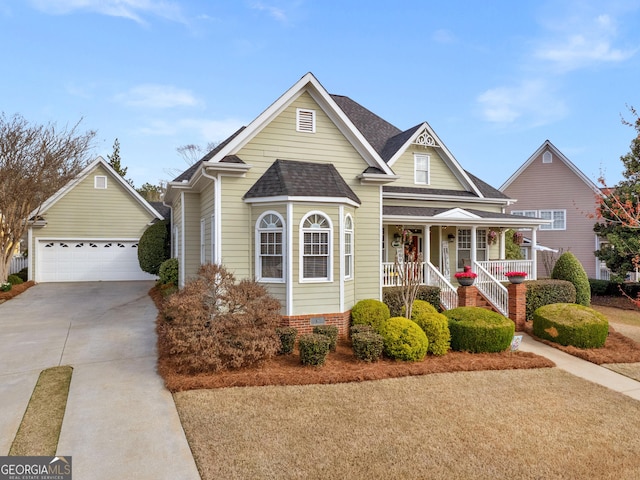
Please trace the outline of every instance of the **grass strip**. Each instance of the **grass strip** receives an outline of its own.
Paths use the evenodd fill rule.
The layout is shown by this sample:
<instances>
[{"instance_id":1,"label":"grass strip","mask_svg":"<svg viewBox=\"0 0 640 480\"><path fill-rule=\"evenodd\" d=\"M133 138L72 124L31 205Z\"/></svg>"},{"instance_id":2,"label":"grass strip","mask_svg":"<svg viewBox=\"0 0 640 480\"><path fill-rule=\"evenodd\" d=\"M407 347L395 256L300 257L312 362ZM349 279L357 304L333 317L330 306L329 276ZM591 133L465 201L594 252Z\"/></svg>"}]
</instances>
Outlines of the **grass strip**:
<instances>
[{"instance_id":1,"label":"grass strip","mask_svg":"<svg viewBox=\"0 0 640 480\"><path fill-rule=\"evenodd\" d=\"M55 456L67 401L73 368L69 366L60 366L42 370L37 382L17 433L9 452L9 456Z\"/></svg>"}]
</instances>

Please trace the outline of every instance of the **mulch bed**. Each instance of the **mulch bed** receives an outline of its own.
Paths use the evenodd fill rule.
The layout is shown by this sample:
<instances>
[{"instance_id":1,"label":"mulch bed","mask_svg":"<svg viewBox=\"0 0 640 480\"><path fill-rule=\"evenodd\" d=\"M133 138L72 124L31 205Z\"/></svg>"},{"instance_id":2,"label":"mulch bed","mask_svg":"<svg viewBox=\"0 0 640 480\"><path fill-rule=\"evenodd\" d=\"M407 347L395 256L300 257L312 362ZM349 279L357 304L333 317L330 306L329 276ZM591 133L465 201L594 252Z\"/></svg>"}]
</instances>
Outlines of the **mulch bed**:
<instances>
[{"instance_id":1,"label":"mulch bed","mask_svg":"<svg viewBox=\"0 0 640 480\"><path fill-rule=\"evenodd\" d=\"M4 292L0 292L0 303L9 300L22 293L29 288L35 285L35 281L28 281L21 284L12 286L11 290Z\"/></svg>"},{"instance_id":2,"label":"mulch bed","mask_svg":"<svg viewBox=\"0 0 640 480\"><path fill-rule=\"evenodd\" d=\"M328 355L325 365L318 367L309 367L301 365L298 350L290 355L283 355L270 359L255 367L194 375L177 374L170 356L158 356L158 372L163 378L168 389L173 392L195 389L204 389L246 386L327 384L365 381L437 373L464 371L546 368L556 366L553 362L543 357L527 352L510 352L473 354L465 352L450 352L443 356L428 356L421 362L406 362L384 359L372 364L357 360L347 339L343 338L338 341L337 350ZM162 296L158 290L154 288L149 292L158 307L159 313ZM165 320L160 312L157 318L158 325ZM160 334L158 338L159 345L163 340ZM166 351L159 347L158 351Z\"/></svg>"},{"instance_id":3,"label":"mulch bed","mask_svg":"<svg viewBox=\"0 0 640 480\"><path fill-rule=\"evenodd\" d=\"M640 311L640 308L632 302L629 298L622 296L591 296L591 305L599 305L627 310Z\"/></svg>"},{"instance_id":4,"label":"mulch bed","mask_svg":"<svg viewBox=\"0 0 640 480\"><path fill-rule=\"evenodd\" d=\"M531 322L526 323L525 330L530 336L540 342L555 348L569 354L583 359L595 364L599 365L611 363L635 363L640 362L640 344L625 336L615 331L613 327L609 325L609 334L603 348L585 349L569 346L564 346L535 336L532 331L533 327Z\"/></svg>"}]
</instances>

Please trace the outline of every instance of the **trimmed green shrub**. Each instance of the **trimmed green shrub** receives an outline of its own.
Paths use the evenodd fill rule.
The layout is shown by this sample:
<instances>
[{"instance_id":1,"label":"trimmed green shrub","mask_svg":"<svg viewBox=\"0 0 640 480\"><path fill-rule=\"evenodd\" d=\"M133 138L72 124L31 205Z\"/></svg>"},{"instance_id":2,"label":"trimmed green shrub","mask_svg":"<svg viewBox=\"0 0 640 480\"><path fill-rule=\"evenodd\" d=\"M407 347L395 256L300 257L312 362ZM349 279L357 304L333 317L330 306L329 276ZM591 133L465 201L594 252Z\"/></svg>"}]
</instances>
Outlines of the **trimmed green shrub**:
<instances>
[{"instance_id":1,"label":"trimmed green shrub","mask_svg":"<svg viewBox=\"0 0 640 480\"><path fill-rule=\"evenodd\" d=\"M318 325L313 328L313 333L327 336L330 341L330 351L336 351L337 342L338 334L338 327L333 325Z\"/></svg>"},{"instance_id":2,"label":"trimmed green shrub","mask_svg":"<svg viewBox=\"0 0 640 480\"><path fill-rule=\"evenodd\" d=\"M390 318L390 314L389 309L386 304L378 300L372 299L366 299L358 302L354 305L351 311L351 321L353 325L362 324L371 325L377 331L379 324L380 324Z\"/></svg>"},{"instance_id":3,"label":"trimmed green shrub","mask_svg":"<svg viewBox=\"0 0 640 480\"><path fill-rule=\"evenodd\" d=\"M416 314L429 313L439 313L438 309L428 302L424 300L415 300L412 309L412 319ZM404 305L401 310L403 315L405 314L405 310Z\"/></svg>"},{"instance_id":4,"label":"trimmed green shrub","mask_svg":"<svg viewBox=\"0 0 640 480\"><path fill-rule=\"evenodd\" d=\"M608 285L609 287L609 281L605 280L593 279L589 279L590 288L591 296L602 296L607 295Z\"/></svg>"},{"instance_id":5,"label":"trimmed green shrub","mask_svg":"<svg viewBox=\"0 0 640 480\"><path fill-rule=\"evenodd\" d=\"M141 237L138 244L138 258L139 264L142 270L153 275L158 275L161 266L163 262L170 258L170 228L168 220L157 222L147 228Z\"/></svg>"},{"instance_id":6,"label":"trimmed green shrub","mask_svg":"<svg viewBox=\"0 0 640 480\"><path fill-rule=\"evenodd\" d=\"M383 302L390 308L390 317L402 316L402 311L404 304L401 291L402 287L383 287ZM439 287L431 286L420 286L417 293L416 300L422 300L427 302L439 308L440 302L440 291Z\"/></svg>"},{"instance_id":7,"label":"trimmed green shrub","mask_svg":"<svg viewBox=\"0 0 640 480\"><path fill-rule=\"evenodd\" d=\"M303 365L320 366L324 364L330 348L330 339L325 335L312 333L310 334L305 334L300 336L299 341L299 347L301 362Z\"/></svg>"},{"instance_id":8,"label":"trimmed green shrub","mask_svg":"<svg viewBox=\"0 0 640 480\"><path fill-rule=\"evenodd\" d=\"M426 355L428 348L428 339L425 333L415 322L403 317L392 317L381 324L378 333L382 336L384 344L384 354L390 358L408 361L415 361L422 360Z\"/></svg>"},{"instance_id":9,"label":"trimmed green shrub","mask_svg":"<svg viewBox=\"0 0 640 480\"><path fill-rule=\"evenodd\" d=\"M570 252L565 252L560 256L556 262L551 275L552 279L556 279L569 281L575 286L576 292L576 299L575 303L588 307L590 304L590 287L588 277L580 261Z\"/></svg>"},{"instance_id":10,"label":"trimmed green shrub","mask_svg":"<svg viewBox=\"0 0 640 480\"><path fill-rule=\"evenodd\" d=\"M170 258L172 259L165 260L160 267L159 272L159 283L163 285L178 285L179 277L179 264L177 258Z\"/></svg>"},{"instance_id":11,"label":"trimmed green shrub","mask_svg":"<svg viewBox=\"0 0 640 480\"><path fill-rule=\"evenodd\" d=\"M416 314L415 304L412 314L412 319L425 333L428 339L428 353L435 355L444 355L450 350L450 341L451 337L448 324L448 320L446 316L436 311L429 313L427 308L422 310L419 308Z\"/></svg>"},{"instance_id":12,"label":"trimmed green shrub","mask_svg":"<svg viewBox=\"0 0 640 480\"><path fill-rule=\"evenodd\" d=\"M28 267L25 267L15 274L23 280L23 282L26 282L28 279Z\"/></svg>"},{"instance_id":13,"label":"trimmed green shrub","mask_svg":"<svg viewBox=\"0 0 640 480\"><path fill-rule=\"evenodd\" d=\"M473 353L488 352L501 352L510 347L515 331L515 325L513 321L495 312L478 307L460 307L443 312L448 319L451 336L451 349L458 351L468 351Z\"/></svg>"},{"instance_id":14,"label":"trimmed green shrub","mask_svg":"<svg viewBox=\"0 0 640 480\"><path fill-rule=\"evenodd\" d=\"M350 328L350 335L352 336L359 333L375 333L375 331L371 325L365 324L355 324L357 325L352 325Z\"/></svg>"},{"instance_id":15,"label":"trimmed green shrub","mask_svg":"<svg viewBox=\"0 0 640 480\"><path fill-rule=\"evenodd\" d=\"M290 354L294 351L295 342L298 332L296 328L292 327L277 327L276 332L280 340L280 348L277 354L281 354L285 355Z\"/></svg>"},{"instance_id":16,"label":"trimmed green shrub","mask_svg":"<svg viewBox=\"0 0 640 480\"><path fill-rule=\"evenodd\" d=\"M12 274L8 276L7 281L13 285L18 285L24 283L22 279L17 275L16 274Z\"/></svg>"},{"instance_id":17,"label":"trimmed green shrub","mask_svg":"<svg viewBox=\"0 0 640 480\"><path fill-rule=\"evenodd\" d=\"M6 292L10 291L13 286L11 283L7 282L0 282L0 292Z\"/></svg>"},{"instance_id":18,"label":"trimmed green shrub","mask_svg":"<svg viewBox=\"0 0 640 480\"><path fill-rule=\"evenodd\" d=\"M384 344L382 336L372 331L367 331L352 334L352 344L355 355L357 359L367 362L375 362L381 357L384 348Z\"/></svg>"},{"instance_id":19,"label":"trimmed green shrub","mask_svg":"<svg viewBox=\"0 0 640 480\"><path fill-rule=\"evenodd\" d=\"M545 280L539 280L527 282L526 301L526 319L530 321L533 317L533 312L538 308L545 305L556 303L576 303L576 291L574 285L570 282L562 280L543 279Z\"/></svg>"},{"instance_id":20,"label":"trimmed green shrub","mask_svg":"<svg viewBox=\"0 0 640 480\"><path fill-rule=\"evenodd\" d=\"M563 303L558 303L541 307L534 312L533 321L533 333L540 338L548 340L565 346L570 345L580 348L599 348L604 346L608 333L609 328L607 318L599 312L583 305Z\"/></svg>"}]
</instances>

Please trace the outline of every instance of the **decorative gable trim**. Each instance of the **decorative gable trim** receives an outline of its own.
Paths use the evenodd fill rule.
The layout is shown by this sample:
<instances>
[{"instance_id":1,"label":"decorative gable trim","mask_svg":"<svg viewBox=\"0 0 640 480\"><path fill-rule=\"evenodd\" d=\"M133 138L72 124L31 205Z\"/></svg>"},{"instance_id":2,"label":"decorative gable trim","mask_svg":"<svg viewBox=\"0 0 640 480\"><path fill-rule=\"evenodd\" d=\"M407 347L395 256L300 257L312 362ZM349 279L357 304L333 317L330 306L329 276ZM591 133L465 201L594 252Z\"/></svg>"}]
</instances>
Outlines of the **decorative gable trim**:
<instances>
[{"instance_id":1,"label":"decorative gable trim","mask_svg":"<svg viewBox=\"0 0 640 480\"><path fill-rule=\"evenodd\" d=\"M412 144L421 146L434 148L441 158L450 169L455 176L465 187L469 189L479 197L484 199L484 196L480 190L466 173L465 171L427 122L423 122L398 150L394 154L386 163L391 167Z\"/></svg>"}]
</instances>

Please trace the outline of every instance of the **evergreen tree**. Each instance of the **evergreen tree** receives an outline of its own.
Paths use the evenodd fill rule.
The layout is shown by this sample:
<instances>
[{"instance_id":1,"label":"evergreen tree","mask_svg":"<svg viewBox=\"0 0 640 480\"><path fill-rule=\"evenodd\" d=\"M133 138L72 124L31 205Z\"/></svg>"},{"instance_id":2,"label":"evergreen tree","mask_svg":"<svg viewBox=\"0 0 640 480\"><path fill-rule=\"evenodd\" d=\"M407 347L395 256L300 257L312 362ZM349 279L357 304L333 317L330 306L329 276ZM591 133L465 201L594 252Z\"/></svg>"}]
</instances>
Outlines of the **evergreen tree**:
<instances>
[{"instance_id":1,"label":"evergreen tree","mask_svg":"<svg viewBox=\"0 0 640 480\"><path fill-rule=\"evenodd\" d=\"M624 168L623 175L624 179L613 187L603 189L603 195L599 200L597 216L600 221L594 227L594 231L609 242L595 252L596 257L605 262L607 266L618 280L623 280L627 272L635 270L640 264L640 125L640 118L634 108L629 108L635 119L633 123L623 120L623 123L634 128L637 136L631 142L630 151L621 158ZM604 179L600 178L600 183L605 186Z\"/></svg>"},{"instance_id":2,"label":"evergreen tree","mask_svg":"<svg viewBox=\"0 0 640 480\"><path fill-rule=\"evenodd\" d=\"M126 174L128 169L127 167L122 167L121 163L120 152L120 147L119 140L116 138L113 145L113 152L111 155L107 155L108 161L111 167L133 187L134 185L132 180L126 178Z\"/></svg>"}]
</instances>

